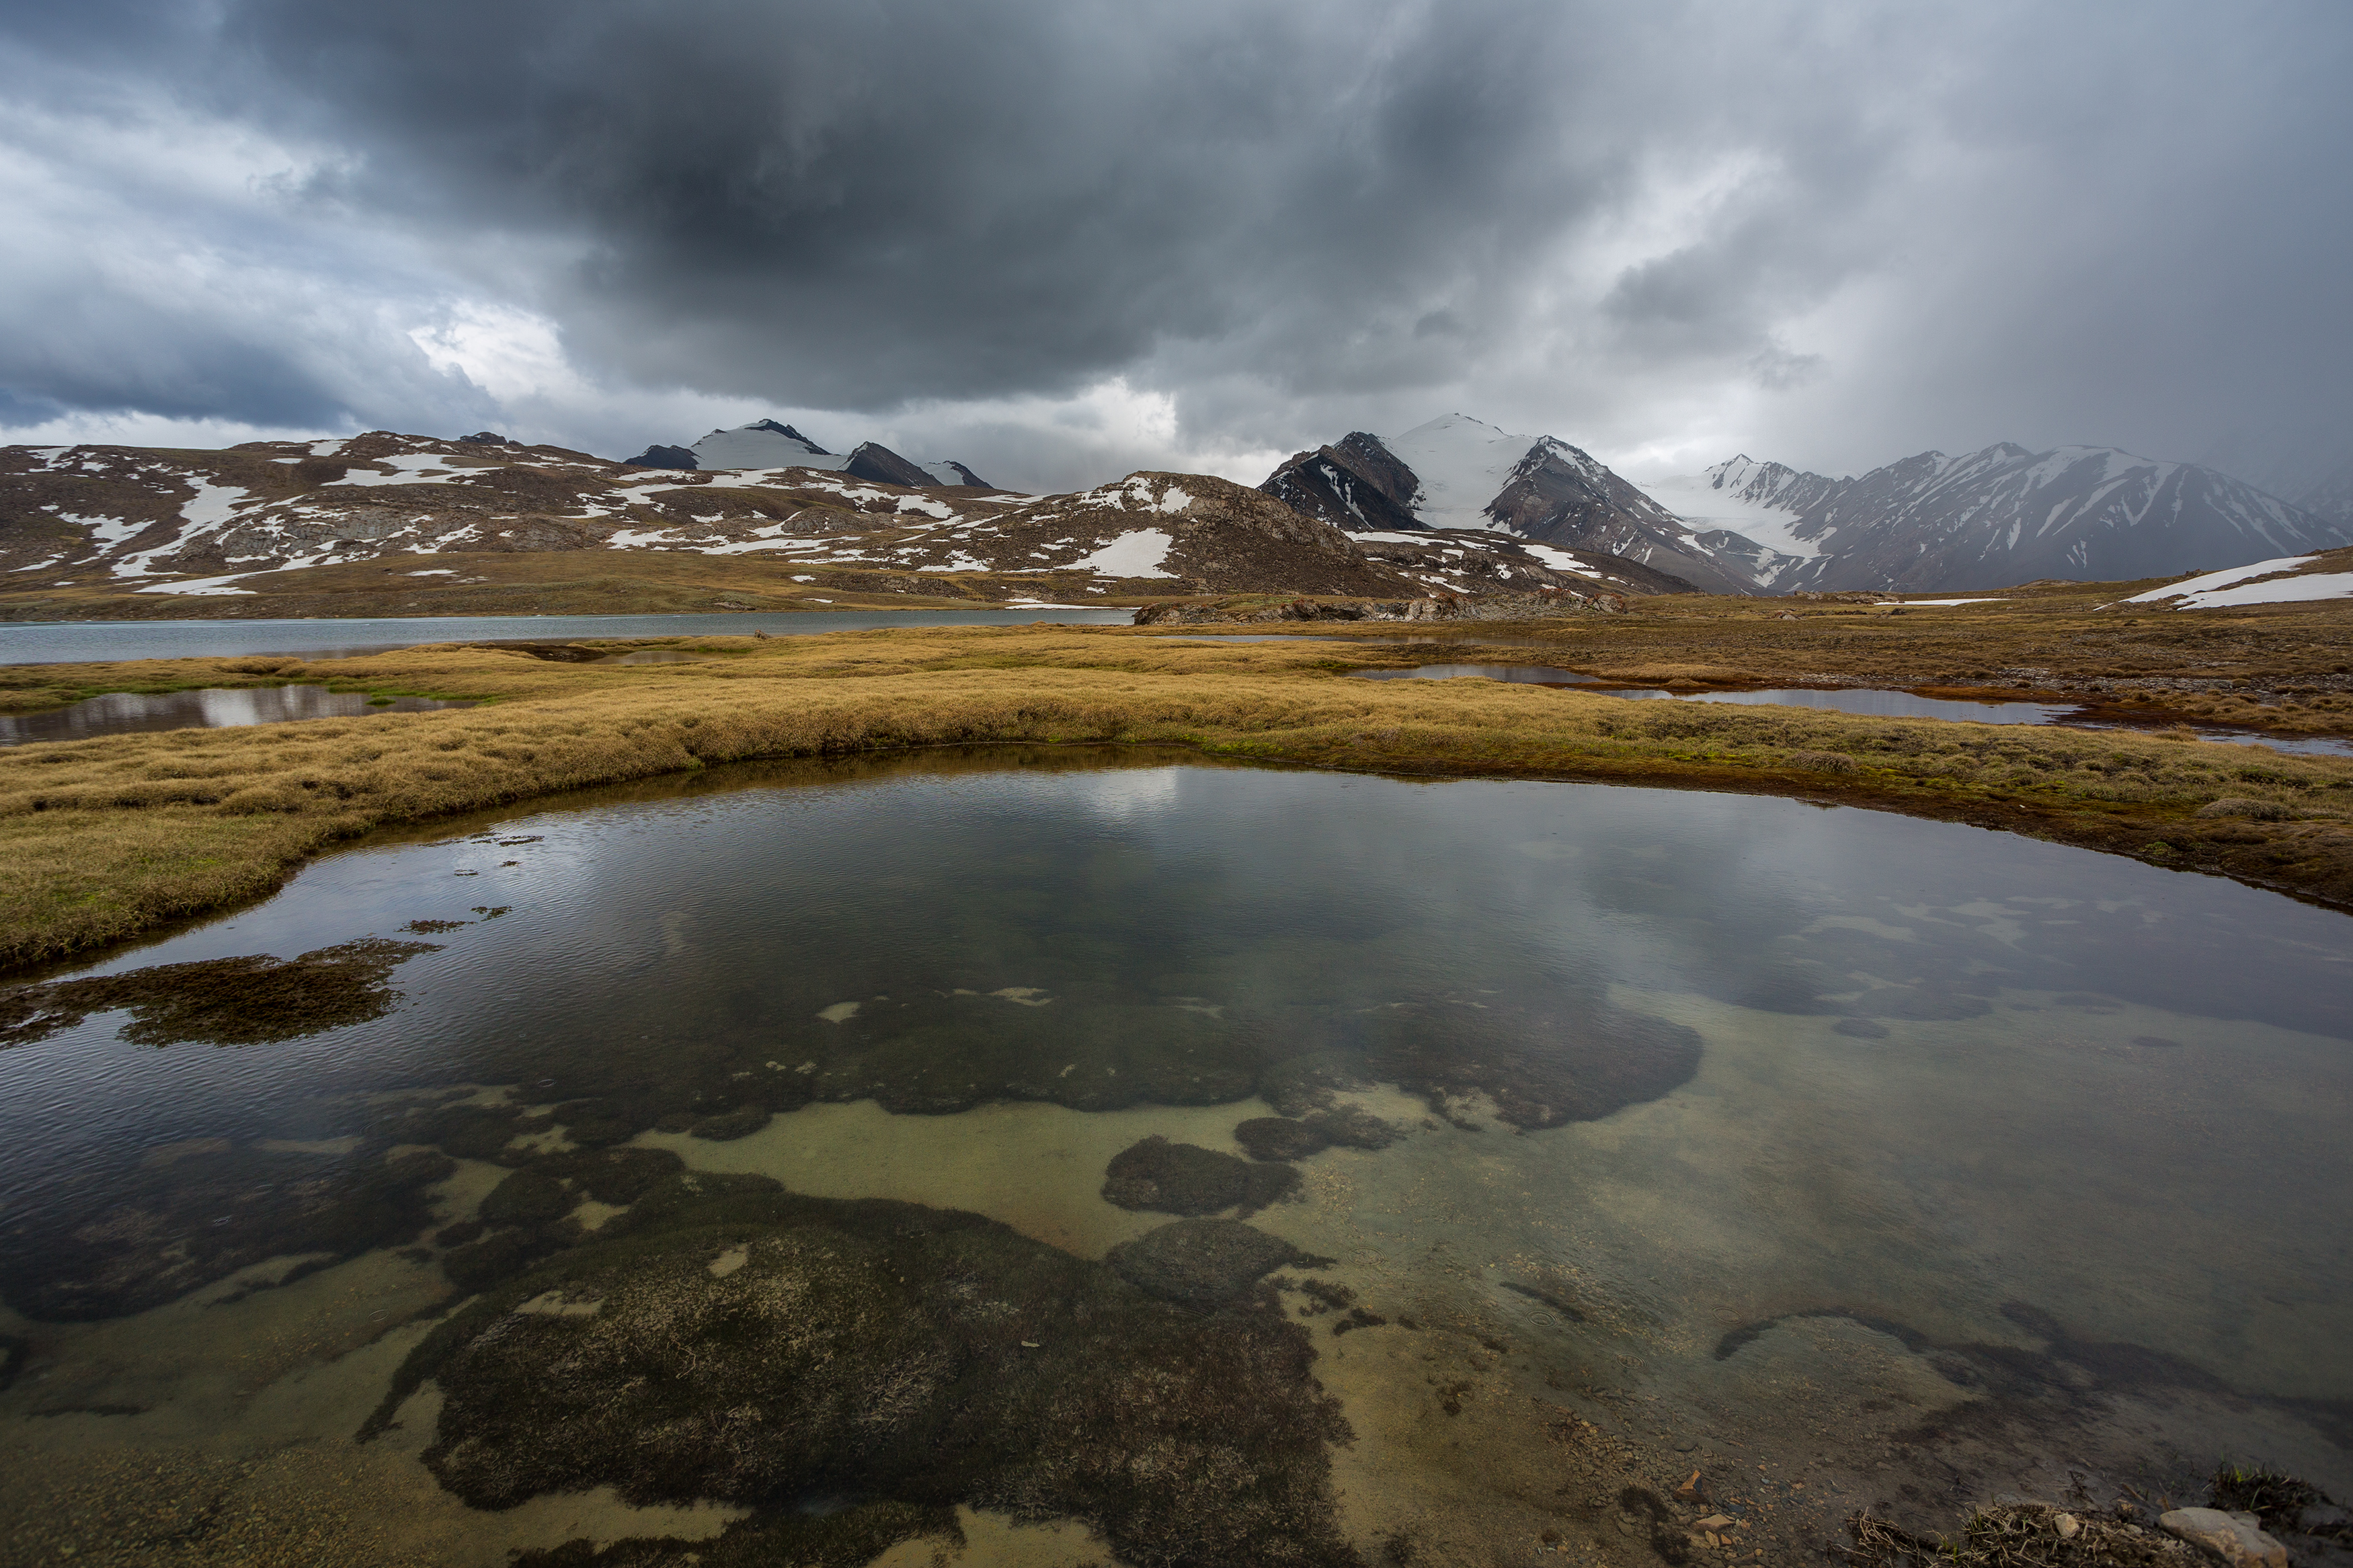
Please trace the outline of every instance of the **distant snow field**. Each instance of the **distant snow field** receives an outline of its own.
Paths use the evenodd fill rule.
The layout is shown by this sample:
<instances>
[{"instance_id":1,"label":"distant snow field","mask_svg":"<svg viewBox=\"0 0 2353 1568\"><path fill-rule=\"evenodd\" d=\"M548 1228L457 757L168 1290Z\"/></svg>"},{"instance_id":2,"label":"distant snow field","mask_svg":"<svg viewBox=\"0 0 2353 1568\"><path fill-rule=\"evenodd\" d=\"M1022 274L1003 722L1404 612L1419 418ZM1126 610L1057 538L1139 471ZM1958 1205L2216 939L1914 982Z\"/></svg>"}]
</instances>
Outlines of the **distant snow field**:
<instances>
[{"instance_id":1,"label":"distant snow field","mask_svg":"<svg viewBox=\"0 0 2353 1568\"><path fill-rule=\"evenodd\" d=\"M1798 520L1796 513L1734 493L1730 488L1717 489L1710 473L1702 472L1644 482L1636 486L1661 506L1698 531L1729 530L1779 553L1809 560L1820 554L1818 546L1797 537L1790 530Z\"/></svg>"}]
</instances>

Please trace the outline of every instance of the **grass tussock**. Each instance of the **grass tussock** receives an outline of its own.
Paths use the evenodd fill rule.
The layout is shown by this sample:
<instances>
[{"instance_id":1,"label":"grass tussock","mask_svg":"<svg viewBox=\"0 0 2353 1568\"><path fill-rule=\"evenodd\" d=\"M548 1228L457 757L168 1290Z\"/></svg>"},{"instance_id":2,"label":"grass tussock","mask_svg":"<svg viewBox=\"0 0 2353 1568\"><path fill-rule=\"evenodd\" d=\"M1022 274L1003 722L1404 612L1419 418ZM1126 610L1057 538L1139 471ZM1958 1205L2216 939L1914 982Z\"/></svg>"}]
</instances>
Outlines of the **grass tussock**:
<instances>
[{"instance_id":1,"label":"grass tussock","mask_svg":"<svg viewBox=\"0 0 2353 1568\"><path fill-rule=\"evenodd\" d=\"M2353 906L2353 760L2294 757L2168 735L1882 720L1795 709L1648 702L1486 681L1358 681L1350 670L1407 662L1388 649L1318 644L1200 645L1106 630L1041 626L874 631L812 637L674 640L698 661L628 668L559 661L512 650L448 646L318 663L203 659L6 672L20 693L112 679L163 687L311 679L358 689L476 698L474 710L133 735L19 747L0 753L0 848L16 870L0 894L0 963L52 958L263 892L310 853L379 826L731 762L1000 742L1175 743L1222 756L1420 774L1517 773L1807 794L1986 823L2233 874ZM2227 817L2196 815L2221 799L2237 802Z\"/></svg>"},{"instance_id":2,"label":"grass tussock","mask_svg":"<svg viewBox=\"0 0 2353 1568\"><path fill-rule=\"evenodd\" d=\"M2145 1524L2109 1512L2063 1509L2037 1503L1995 1504L1975 1510L1955 1535L1940 1538L1921 1537L1864 1513L1854 1516L1848 1526L1855 1545L1841 1549L1846 1561L1859 1568L2195 1568L2205 1561L2197 1550Z\"/></svg>"}]
</instances>

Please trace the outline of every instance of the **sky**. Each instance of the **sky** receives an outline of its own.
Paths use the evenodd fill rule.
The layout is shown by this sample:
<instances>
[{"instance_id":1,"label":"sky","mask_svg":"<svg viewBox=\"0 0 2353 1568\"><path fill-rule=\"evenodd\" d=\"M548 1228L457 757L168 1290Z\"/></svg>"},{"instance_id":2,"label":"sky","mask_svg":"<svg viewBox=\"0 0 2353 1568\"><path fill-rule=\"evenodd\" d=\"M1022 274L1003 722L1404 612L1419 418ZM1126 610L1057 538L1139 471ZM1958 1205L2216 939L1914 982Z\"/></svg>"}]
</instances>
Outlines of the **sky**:
<instances>
[{"instance_id":1,"label":"sky","mask_svg":"<svg viewBox=\"0 0 2353 1568\"><path fill-rule=\"evenodd\" d=\"M2342 0L2015 4L1327 0L0 0L0 441L198 445L381 428L450 437L486 428L614 457L771 416L839 450L868 438L1020 489L1073 489L1149 466L1259 480L1284 456L1362 428L1390 435L1449 411L1576 443L1638 479L1694 470L1736 453L1848 474L1921 450L2085 443L2221 466L2289 495L2353 459L2353 12Z\"/></svg>"}]
</instances>

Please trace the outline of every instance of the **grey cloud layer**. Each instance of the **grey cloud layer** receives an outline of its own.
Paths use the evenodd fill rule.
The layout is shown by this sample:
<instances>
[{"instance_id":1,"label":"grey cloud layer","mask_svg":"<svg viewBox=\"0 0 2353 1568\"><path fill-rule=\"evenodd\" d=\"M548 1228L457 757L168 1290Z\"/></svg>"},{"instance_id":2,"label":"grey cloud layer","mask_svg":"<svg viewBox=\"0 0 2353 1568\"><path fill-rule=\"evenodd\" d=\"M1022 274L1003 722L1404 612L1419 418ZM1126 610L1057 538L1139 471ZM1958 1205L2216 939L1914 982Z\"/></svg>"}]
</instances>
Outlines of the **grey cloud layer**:
<instances>
[{"instance_id":1,"label":"grey cloud layer","mask_svg":"<svg viewBox=\"0 0 2353 1568\"><path fill-rule=\"evenodd\" d=\"M31 258L0 246L14 305L0 304L0 386L19 405L197 411L261 422L471 423L499 412L479 389L429 367L397 326L448 296L505 301L553 318L574 363L602 381L880 414L913 403L1061 395L1116 374L1173 395L1191 435L1289 447L1357 424L1391 429L1451 406L1606 447L1637 447L1697 409L1792 459L1835 467L1995 438L2108 440L2176 457L2297 419L2322 446L2353 429L2352 315L2336 277L2353 238L2346 172L2353 14L2329 4L2204 7L1578 5L1533 0L1134 5L1055 0L881 0L878 3L220 0L213 6L12 7L0 64L20 102L164 100L194 125L251 129L295 151L287 178L248 204L186 202L171 235L217 229L223 275L185 291L76 262L156 217L152 201L55 216Z\"/></svg>"}]
</instances>

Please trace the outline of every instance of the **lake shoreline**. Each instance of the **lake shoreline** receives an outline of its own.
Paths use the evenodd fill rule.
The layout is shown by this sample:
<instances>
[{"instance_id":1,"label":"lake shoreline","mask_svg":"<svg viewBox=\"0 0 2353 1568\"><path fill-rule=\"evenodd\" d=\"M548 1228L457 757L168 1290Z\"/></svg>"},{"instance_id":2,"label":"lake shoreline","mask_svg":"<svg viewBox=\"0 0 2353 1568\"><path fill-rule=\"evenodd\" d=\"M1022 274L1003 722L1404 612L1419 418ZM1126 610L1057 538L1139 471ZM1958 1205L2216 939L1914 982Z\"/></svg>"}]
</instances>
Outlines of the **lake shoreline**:
<instances>
[{"instance_id":1,"label":"lake shoreline","mask_svg":"<svg viewBox=\"0 0 2353 1568\"><path fill-rule=\"evenodd\" d=\"M888 630L803 637L685 639L695 661L634 667L555 661L520 648L435 647L340 660L195 660L9 670L19 694L98 680L220 685L224 662L260 682L301 679L373 693L473 700L472 710L26 744L0 755L0 840L22 872L0 903L0 964L46 963L268 894L315 853L388 826L738 762L1014 743L1154 745L1216 758L1416 778L1526 778L1780 795L1965 823L2229 878L2333 909L2353 909L2353 759L2292 756L2168 735L1873 718L1787 708L1651 703L1489 681L1357 681L1348 673L1405 662L1403 649L1314 644L1199 645L1101 629L1032 626Z\"/></svg>"}]
</instances>

